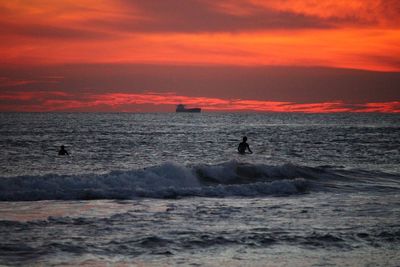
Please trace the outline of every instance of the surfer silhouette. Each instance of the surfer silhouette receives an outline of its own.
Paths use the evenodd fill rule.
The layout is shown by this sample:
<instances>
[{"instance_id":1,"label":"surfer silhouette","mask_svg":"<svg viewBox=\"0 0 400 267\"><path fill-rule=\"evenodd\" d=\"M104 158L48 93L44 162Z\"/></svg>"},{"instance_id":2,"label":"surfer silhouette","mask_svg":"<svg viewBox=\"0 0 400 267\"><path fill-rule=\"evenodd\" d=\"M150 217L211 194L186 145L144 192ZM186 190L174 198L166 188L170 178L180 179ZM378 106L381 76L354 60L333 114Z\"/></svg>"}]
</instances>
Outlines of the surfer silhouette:
<instances>
[{"instance_id":1,"label":"surfer silhouette","mask_svg":"<svg viewBox=\"0 0 400 267\"><path fill-rule=\"evenodd\" d=\"M252 152L253 153L250 148L247 142L245 141L247 141L247 137L245 136L244 135L243 140L239 145L238 148L238 152L241 154L245 154L246 150L247 149L251 155Z\"/></svg>"},{"instance_id":2,"label":"surfer silhouette","mask_svg":"<svg viewBox=\"0 0 400 267\"><path fill-rule=\"evenodd\" d=\"M64 145L61 145L60 149L58 153L58 155L69 155L69 154L65 149Z\"/></svg>"}]
</instances>

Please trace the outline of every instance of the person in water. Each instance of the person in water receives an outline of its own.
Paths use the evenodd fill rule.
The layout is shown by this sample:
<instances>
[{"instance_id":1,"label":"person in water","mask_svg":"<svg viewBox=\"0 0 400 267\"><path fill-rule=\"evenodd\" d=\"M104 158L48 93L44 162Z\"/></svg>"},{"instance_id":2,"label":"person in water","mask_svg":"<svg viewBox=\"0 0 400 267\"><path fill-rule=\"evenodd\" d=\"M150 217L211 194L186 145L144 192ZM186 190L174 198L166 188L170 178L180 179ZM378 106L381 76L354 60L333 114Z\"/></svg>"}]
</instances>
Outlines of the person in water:
<instances>
[{"instance_id":1,"label":"person in water","mask_svg":"<svg viewBox=\"0 0 400 267\"><path fill-rule=\"evenodd\" d=\"M238 148L238 152L241 154L245 154L246 150L246 149L250 152L248 153L253 153L250 148L247 142L245 141L247 141L247 137L245 135L243 138L243 141L239 144Z\"/></svg>"},{"instance_id":2,"label":"person in water","mask_svg":"<svg viewBox=\"0 0 400 267\"><path fill-rule=\"evenodd\" d=\"M60 149L58 153L58 155L69 155L67 151L65 149L64 145L61 145Z\"/></svg>"}]
</instances>

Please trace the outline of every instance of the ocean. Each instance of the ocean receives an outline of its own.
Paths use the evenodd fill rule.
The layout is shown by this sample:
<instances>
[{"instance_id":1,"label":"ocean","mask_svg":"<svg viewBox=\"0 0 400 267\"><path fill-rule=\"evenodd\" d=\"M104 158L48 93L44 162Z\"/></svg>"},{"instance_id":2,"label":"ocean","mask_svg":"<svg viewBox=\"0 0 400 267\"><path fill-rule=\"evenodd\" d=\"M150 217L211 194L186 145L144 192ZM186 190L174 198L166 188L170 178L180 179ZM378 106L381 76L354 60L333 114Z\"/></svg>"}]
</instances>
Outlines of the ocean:
<instances>
[{"instance_id":1,"label":"ocean","mask_svg":"<svg viewBox=\"0 0 400 267\"><path fill-rule=\"evenodd\" d=\"M400 114L318 114L272 113L0 113L0 265L11 266L400 266ZM253 154L238 155L237 146L246 135ZM61 144L65 146L70 156L58 156Z\"/></svg>"}]
</instances>

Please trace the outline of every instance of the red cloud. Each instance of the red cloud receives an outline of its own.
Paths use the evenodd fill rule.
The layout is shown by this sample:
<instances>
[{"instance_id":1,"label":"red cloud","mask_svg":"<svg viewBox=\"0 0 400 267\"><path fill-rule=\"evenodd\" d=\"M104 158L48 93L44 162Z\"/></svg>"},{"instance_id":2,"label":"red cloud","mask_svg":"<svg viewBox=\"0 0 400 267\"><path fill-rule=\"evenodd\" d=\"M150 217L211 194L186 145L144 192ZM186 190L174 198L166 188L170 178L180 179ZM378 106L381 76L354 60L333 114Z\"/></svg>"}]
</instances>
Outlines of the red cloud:
<instances>
[{"instance_id":1,"label":"red cloud","mask_svg":"<svg viewBox=\"0 0 400 267\"><path fill-rule=\"evenodd\" d=\"M16 92L0 94L2 101L0 104L0 111L16 111L37 112L60 111L114 111L122 112L145 111L141 107L151 105L153 111L173 111L173 106L179 103L184 103L190 106L198 106L207 111L246 111L269 112L292 112L315 113L350 112L371 112L394 113L400 113L400 101L376 103L350 104L339 101L315 103L301 103L270 101L214 98L202 97L193 97L178 95L174 93L168 93L162 94L149 92L140 94L122 93L110 93L86 95L70 94L61 91L47 92L41 91L39 92Z\"/></svg>"},{"instance_id":2,"label":"red cloud","mask_svg":"<svg viewBox=\"0 0 400 267\"><path fill-rule=\"evenodd\" d=\"M31 84L47 83L45 84L54 83L52 84L59 83L58 79L59 80L63 78L61 77L53 76L55 77L48 76L50 77L42 77L44 78L40 80L36 80L16 79L11 79L7 77L0 77L0 88L3 87L10 87L26 85Z\"/></svg>"},{"instance_id":3,"label":"red cloud","mask_svg":"<svg viewBox=\"0 0 400 267\"><path fill-rule=\"evenodd\" d=\"M321 66L384 71L400 71L399 58L400 53L399 6L396 1L371 0L335 1L287 0L283 1L241 0L209 1L181 1L177 0L163 1L148 0L144 1L98 1L92 0L78 1L60 0L56 1L1 1L0 6L0 65L11 64L24 64L109 63L144 63L157 64L261 66L267 65L304 66Z\"/></svg>"}]
</instances>

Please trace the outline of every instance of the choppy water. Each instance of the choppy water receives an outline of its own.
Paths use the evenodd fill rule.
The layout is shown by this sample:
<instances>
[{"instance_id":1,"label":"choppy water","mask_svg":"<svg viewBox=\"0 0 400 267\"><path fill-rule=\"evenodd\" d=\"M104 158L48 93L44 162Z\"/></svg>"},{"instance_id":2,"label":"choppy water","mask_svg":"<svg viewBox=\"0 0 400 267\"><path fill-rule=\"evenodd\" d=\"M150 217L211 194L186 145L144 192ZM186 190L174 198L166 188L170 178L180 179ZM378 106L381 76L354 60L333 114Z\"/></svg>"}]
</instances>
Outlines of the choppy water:
<instances>
[{"instance_id":1,"label":"choppy water","mask_svg":"<svg viewBox=\"0 0 400 267\"><path fill-rule=\"evenodd\" d=\"M400 115L379 114L129 114L1 113L0 118L0 265L101 265L109 263L146 265L265 266L367 266L397 266L400 261ZM239 155L235 150L243 135L247 135L254 155ZM62 143L70 153L69 157L58 156L57 151Z\"/></svg>"}]
</instances>

